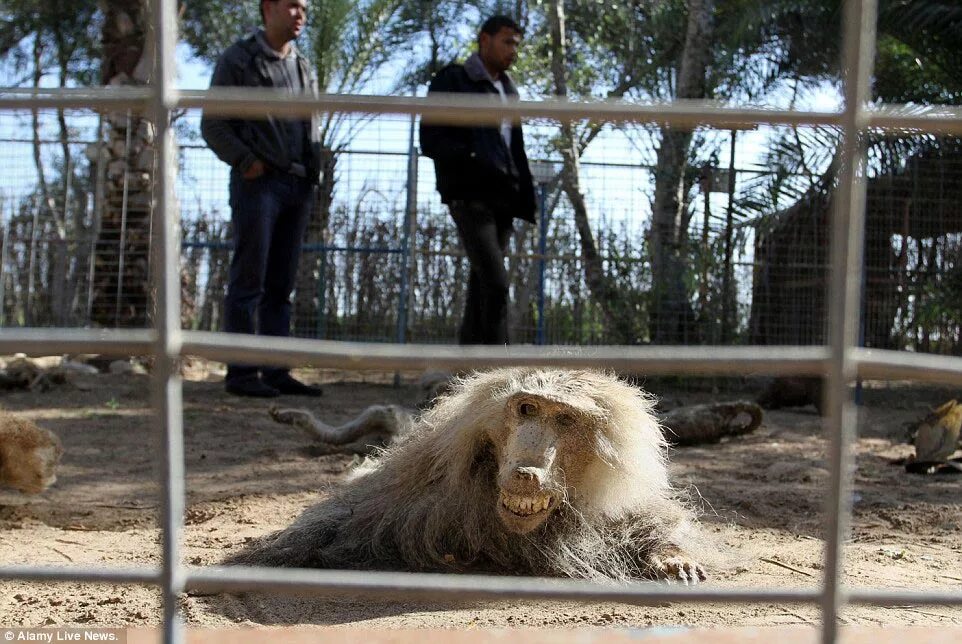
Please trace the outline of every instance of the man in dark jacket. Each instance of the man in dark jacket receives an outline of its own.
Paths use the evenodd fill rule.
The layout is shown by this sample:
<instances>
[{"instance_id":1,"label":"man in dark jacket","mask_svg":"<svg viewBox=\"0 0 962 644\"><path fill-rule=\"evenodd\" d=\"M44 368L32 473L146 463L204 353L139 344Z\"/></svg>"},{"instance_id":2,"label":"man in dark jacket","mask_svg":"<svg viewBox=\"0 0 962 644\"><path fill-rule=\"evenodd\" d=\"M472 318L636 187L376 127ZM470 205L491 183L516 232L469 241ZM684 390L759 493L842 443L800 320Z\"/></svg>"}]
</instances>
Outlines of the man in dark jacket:
<instances>
[{"instance_id":1,"label":"man in dark jacket","mask_svg":"<svg viewBox=\"0 0 962 644\"><path fill-rule=\"evenodd\" d=\"M284 120L268 116L260 120L227 119L204 116L201 123L202 136L217 156L230 166L230 196L233 249L225 306L224 331L277 336L289 336L291 311L290 296L294 287L300 249L312 208L319 167L319 128L312 120ZM293 94L318 92L310 64L291 42L302 32L306 17L306 0L259 0L264 28L229 47L217 62L210 86L273 87ZM273 397L283 394L319 396L322 389L297 382L286 369L229 364L225 381L227 391L240 396Z\"/></svg>"},{"instance_id":2,"label":"man in dark jacket","mask_svg":"<svg viewBox=\"0 0 962 644\"><path fill-rule=\"evenodd\" d=\"M420 139L423 152L435 162L437 188L455 222L471 268L464 313L459 338L460 344L504 344L508 343L507 306L509 283L504 259L515 217L534 223L536 204L533 183L525 151L520 123L505 119L500 126L455 127L421 123ZM495 16L484 22L478 36L478 51L461 64L448 65L436 74L429 87L429 94L447 92L501 96L503 101L517 100L518 92L506 72L515 60L523 32L517 23L507 16Z\"/></svg>"}]
</instances>

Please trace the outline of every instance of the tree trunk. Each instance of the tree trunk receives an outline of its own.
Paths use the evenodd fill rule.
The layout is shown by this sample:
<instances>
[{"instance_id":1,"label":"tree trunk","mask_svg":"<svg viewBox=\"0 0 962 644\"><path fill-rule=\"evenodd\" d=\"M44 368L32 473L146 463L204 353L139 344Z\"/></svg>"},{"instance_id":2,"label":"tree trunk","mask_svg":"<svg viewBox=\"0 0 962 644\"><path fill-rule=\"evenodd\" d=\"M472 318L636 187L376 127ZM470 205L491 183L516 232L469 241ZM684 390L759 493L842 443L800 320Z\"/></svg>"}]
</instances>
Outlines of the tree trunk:
<instances>
[{"instance_id":1,"label":"tree trunk","mask_svg":"<svg viewBox=\"0 0 962 644\"><path fill-rule=\"evenodd\" d=\"M586 282L592 297L602 310L608 335L613 343L631 343L637 340L633 337L631 320L619 315L616 309L618 299L616 290L604 270L603 263L589 223L586 202L580 187L580 168L579 161L582 146L570 121L561 124L560 147L562 157L561 186L572 206L581 249ZM551 70L555 88L555 95L564 98L568 96L566 63L565 18L563 0L553 0L549 15L550 25Z\"/></svg>"},{"instance_id":2,"label":"tree trunk","mask_svg":"<svg viewBox=\"0 0 962 644\"><path fill-rule=\"evenodd\" d=\"M92 322L98 325L141 328L148 325L151 296L149 281L150 220L153 206L152 179L154 175L154 127L142 114L129 112L108 114L105 147L107 158L106 183L100 233L94 258ZM149 34L149 0L101 0L104 14L102 83L108 86L142 86L148 84L153 65L153 49Z\"/></svg>"},{"instance_id":3,"label":"tree trunk","mask_svg":"<svg viewBox=\"0 0 962 644\"><path fill-rule=\"evenodd\" d=\"M35 205L35 212L31 229L30 258L28 265L28 283L25 321L28 326L41 325L47 321L39 319L37 310L40 298L36 296L33 281L36 273L34 259L38 251L37 247L42 221L47 213L52 211L52 199L46 177L42 159L40 132L41 125L38 110L34 109L32 113L33 147L33 156L35 168L38 175L39 203ZM40 36L36 35L34 40L33 53L33 82L34 88L38 88L43 75L43 66L42 62L43 46Z\"/></svg>"},{"instance_id":4,"label":"tree trunk","mask_svg":"<svg viewBox=\"0 0 962 644\"><path fill-rule=\"evenodd\" d=\"M686 271L686 249L688 217L685 201L685 173L692 132L664 126L657 158L651 237L652 289L652 338L655 343L674 344L696 340L694 322L695 318L684 278ZM688 21L682 59L677 75L676 98L704 98L706 94L706 76L712 53L714 0L688 0Z\"/></svg>"}]
</instances>

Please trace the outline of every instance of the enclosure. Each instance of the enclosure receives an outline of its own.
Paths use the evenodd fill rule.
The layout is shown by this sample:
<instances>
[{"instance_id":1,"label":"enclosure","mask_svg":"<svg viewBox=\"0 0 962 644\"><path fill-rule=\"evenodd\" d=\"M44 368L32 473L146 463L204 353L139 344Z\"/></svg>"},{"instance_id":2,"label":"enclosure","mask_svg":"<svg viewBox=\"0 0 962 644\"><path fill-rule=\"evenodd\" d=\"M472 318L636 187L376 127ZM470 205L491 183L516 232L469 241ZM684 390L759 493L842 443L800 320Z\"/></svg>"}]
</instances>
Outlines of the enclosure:
<instances>
[{"instance_id":1,"label":"enclosure","mask_svg":"<svg viewBox=\"0 0 962 644\"><path fill-rule=\"evenodd\" d=\"M157 563L157 463L143 448L143 427L151 415L148 377L100 374L51 391L5 394L4 409L24 414L61 435L67 452L58 483L37 500L5 491L0 493L3 565L151 565ZM732 558L722 569L711 570L707 589L816 589L823 571L822 496L828 478L826 437L814 407L769 412L758 432L720 445L679 448L671 454L673 479L703 511L706 528ZM184 384L184 421L187 486L183 558L191 566L212 566L252 538L283 527L346 475L352 464L351 456L317 456L306 433L271 421L267 403L240 399L223 393L219 368L197 360L187 372ZM904 424L955 393L944 387L880 386L865 389L855 453L857 465L852 537L846 548L845 583L852 586L953 591L961 583L958 479L909 476L891 461L913 451L904 441ZM394 628L619 628L678 625L712 627L722 623L744 626L813 625L820 621L818 608L775 600L747 605L648 600L642 603L509 600L485 602L451 600L365 598L353 592L334 598L189 593L178 601L188 625L209 627L254 624ZM4 626L144 626L157 623L160 596L153 589L84 583L44 585L26 581L4 581ZM417 372L403 372L401 388L393 387L393 373L324 371L298 373L325 386L324 398L309 408L332 422L348 420L370 404L412 404L418 399ZM841 625L959 625L957 608L906 603L894 607L851 606L841 613ZM719 399L709 388L688 384L683 390L668 384L651 388L667 406ZM725 389L727 397L750 396L757 386L747 382L740 390Z\"/></svg>"},{"instance_id":2,"label":"enclosure","mask_svg":"<svg viewBox=\"0 0 962 644\"><path fill-rule=\"evenodd\" d=\"M24 626L162 624L167 642L182 638L178 616L195 625L262 624L488 625L819 624L826 642L836 640L838 624L957 624L960 581L958 481L913 478L891 463L908 456L903 425L956 394L924 383L959 381L959 143L959 10L943 3L868 2L774 3L763 12L749 3L696 0L662 3L372 3L319 3L318 19L344 26L338 39L322 28L308 37L327 94L307 99L196 90L207 78L173 77L173 61L211 61L255 8L235 9L221 25L219 3L132 2L20 12L17 3L3 4L13 30L3 36L6 89L0 90L1 198L0 354L147 356L150 376L88 375L51 390L4 394L0 405L58 431L67 447L59 485L37 500L5 495L2 499L4 615ZM416 371L520 364L607 368L632 377L662 397L664 405L758 395L761 375L825 378L820 410L772 412L759 432L743 440L672 452L675 482L703 512L705 524L731 556L706 590L397 574L289 573L208 568L248 539L280 527L350 469L347 458L313 457L304 438L270 423L265 406L225 396L218 364L239 359L305 368L304 377L328 384L318 412L345 419L374 401L410 404ZM294 339L218 335L230 240L225 169L196 138L200 108L227 114L324 115L327 157L295 294ZM452 348L468 269L414 134L418 119L523 119L539 180L539 224L516 226L510 253L512 348ZM421 97L431 72L469 49L475 18L498 9L523 15L531 54L518 62L525 100L510 106ZM258 588L303 596L221 594ZM161 449L145 452L148 420ZM393 588L404 601L371 600ZM88 60L100 54L98 82ZM500 604L465 604L496 595Z\"/></svg>"}]
</instances>

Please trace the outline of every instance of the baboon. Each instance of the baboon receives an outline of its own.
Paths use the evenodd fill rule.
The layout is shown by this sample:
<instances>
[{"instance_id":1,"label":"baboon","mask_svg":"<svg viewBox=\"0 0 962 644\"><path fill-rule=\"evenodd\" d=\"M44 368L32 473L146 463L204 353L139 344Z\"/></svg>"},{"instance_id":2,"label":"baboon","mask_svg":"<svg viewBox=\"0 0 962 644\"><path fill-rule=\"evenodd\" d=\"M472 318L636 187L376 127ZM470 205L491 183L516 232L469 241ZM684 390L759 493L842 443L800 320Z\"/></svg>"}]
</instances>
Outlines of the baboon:
<instances>
[{"instance_id":1,"label":"baboon","mask_svg":"<svg viewBox=\"0 0 962 644\"><path fill-rule=\"evenodd\" d=\"M614 580L665 579L695 584L707 576L696 555L701 538L693 512L678 500L668 480L665 439L652 413L651 396L605 372L582 370L509 368L476 373L453 382L452 389L416 420L409 431L324 500L306 510L293 524L227 559L228 564L303 567L426 571L465 571Z\"/></svg>"},{"instance_id":2,"label":"baboon","mask_svg":"<svg viewBox=\"0 0 962 644\"><path fill-rule=\"evenodd\" d=\"M56 481L56 467L63 453L63 449L60 440L50 431L37 426L30 421L0 411L0 486L7 486L28 494L40 494Z\"/></svg>"}]
</instances>

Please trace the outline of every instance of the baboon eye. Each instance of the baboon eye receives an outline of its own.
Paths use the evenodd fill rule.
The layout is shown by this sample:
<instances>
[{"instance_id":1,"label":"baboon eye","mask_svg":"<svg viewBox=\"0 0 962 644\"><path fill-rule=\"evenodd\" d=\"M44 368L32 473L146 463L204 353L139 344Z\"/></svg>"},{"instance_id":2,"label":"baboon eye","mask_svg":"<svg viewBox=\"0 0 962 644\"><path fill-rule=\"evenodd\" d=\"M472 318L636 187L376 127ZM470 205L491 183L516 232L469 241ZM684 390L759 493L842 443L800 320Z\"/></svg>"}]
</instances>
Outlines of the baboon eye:
<instances>
[{"instance_id":1,"label":"baboon eye","mask_svg":"<svg viewBox=\"0 0 962 644\"><path fill-rule=\"evenodd\" d=\"M532 416L536 414L537 408L534 404L525 402L520 404L518 408L518 411L521 416Z\"/></svg>"},{"instance_id":2,"label":"baboon eye","mask_svg":"<svg viewBox=\"0 0 962 644\"><path fill-rule=\"evenodd\" d=\"M568 427L574 425L575 419L573 415L568 413L562 413L557 416L556 420L559 426Z\"/></svg>"}]
</instances>

